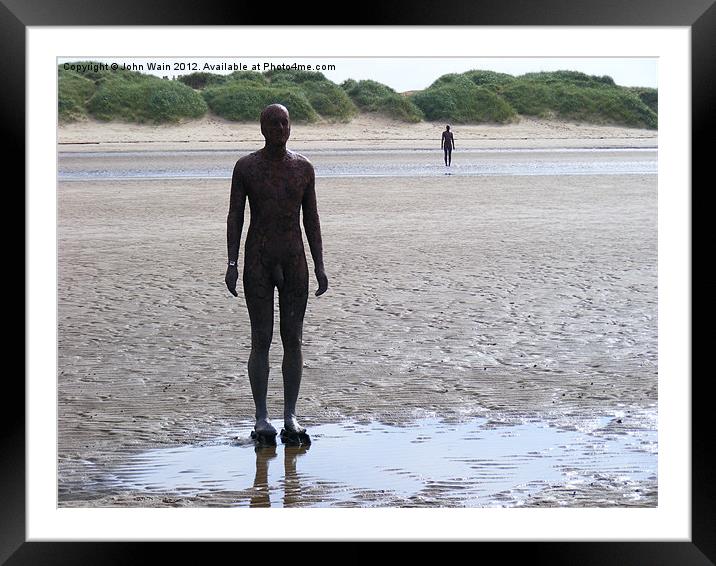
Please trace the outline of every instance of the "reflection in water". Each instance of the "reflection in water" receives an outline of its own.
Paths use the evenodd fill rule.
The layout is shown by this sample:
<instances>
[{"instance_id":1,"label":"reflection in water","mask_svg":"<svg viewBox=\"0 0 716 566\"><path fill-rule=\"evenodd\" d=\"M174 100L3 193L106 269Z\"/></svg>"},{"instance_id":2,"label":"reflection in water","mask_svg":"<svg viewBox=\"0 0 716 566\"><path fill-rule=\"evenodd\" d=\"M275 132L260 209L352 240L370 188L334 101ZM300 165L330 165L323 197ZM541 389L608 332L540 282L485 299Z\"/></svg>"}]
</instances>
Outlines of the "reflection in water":
<instances>
[{"instance_id":1,"label":"reflection in water","mask_svg":"<svg viewBox=\"0 0 716 566\"><path fill-rule=\"evenodd\" d=\"M268 446L256 446L255 450L256 454L256 471L253 486L254 493L250 500L249 507L270 507L268 473L269 461L276 457L276 445Z\"/></svg>"},{"instance_id":2,"label":"reflection in water","mask_svg":"<svg viewBox=\"0 0 716 566\"><path fill-rule=\"evenodd\" d=\"M308 445L294 446L286 445L284 449L284 492L283 507L290 507L298 505L301 500L301 487L298 475L296 469L296 463L298 456L306 453L310 446Z\"/></svg>"},{"instance_id":3,"label":"reflection in water","mask_svg":"<svg viewBox=\"0 0 716 566\"><path fill-rule=\"evenodd\" d=\"M256 460L256 471L253 486L253 494L250 499L249 507L271 507L269 480L269 462L276 457L276 446L255 446ZM301 487L298 474L296 470L296 462L299 455L305 454L310 446L290 446L286 445L284 451L283 507L291 507L300 504L301 496Z\"/></svg>"},{"instance_id":4,"label":"reflection in water","mask_svg":"<svg viewBox=\"0 0 716 566\"><path fill-rule=\"evenodd\" d=\"M433 419L420 419L407 426L351 422L317 425L312 428L311 456L302 458L310 447L285 445L257 447L246 437L187 446L151 450L131 456L122 465L102 472L95 478L85 468L75 481L85 485L92 479L98 491L109 490L114 494L142 493L215 499L223 497L224 504L255 507L356 506L455 506L518 505L528 503L531 496L545 489L557 489L557 498L575 495L575 490L604 489L635 502L644 501L644 489L656 486L658 449L656 427L626 429L621 417L608 416L578 421L570 429L534 422L505 426L482 419L451 423ZM641 418L644 423L656 423L656 413ZM282 450L283 468L274 461ZM585 494L583 500L593 502L596 496Z\"/></svg>"}]
</instances>

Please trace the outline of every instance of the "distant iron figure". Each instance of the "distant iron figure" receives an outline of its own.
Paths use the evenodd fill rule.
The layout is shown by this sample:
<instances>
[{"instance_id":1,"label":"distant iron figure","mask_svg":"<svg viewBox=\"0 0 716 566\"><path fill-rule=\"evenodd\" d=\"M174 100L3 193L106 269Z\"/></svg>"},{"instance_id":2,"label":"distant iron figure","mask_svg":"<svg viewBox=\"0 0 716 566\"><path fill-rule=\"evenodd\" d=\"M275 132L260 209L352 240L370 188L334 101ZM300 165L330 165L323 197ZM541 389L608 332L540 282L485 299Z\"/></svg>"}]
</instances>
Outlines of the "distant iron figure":
<instances>
[{"instance_id":1,"label":"distant iron figure","mask_svg":"<svg viewBox=\"0 0 716 566\"><path fill-rule=\"evenodd\" d=\"M260 116L261 131L265 139L265 147L238 160L233 170L227 228L228 263L225 282L230 293L237 297L238 261L240 240L243 227L245 204L248 198L251 216L245 247L243 275L243 288L251 324L251 351L248 363L249 380L256 409L253 437L258 444L275 443L276 431L269 418L267 407L267 394L269 370L269 351L273 334L274 288L279 289L280 333L284 352L282 366L284 397L284 426L280 437L287 444L310 444L310 438L297 420L296 407L302 375L302 330L308 295L308 270L300 224L302 210L304 228L312 256L318 285L316 296L323 295L329 286L324 267L321 231L316 199L314 168L306 158L287 149L286 144L290 134L290 118L288 110L283 105L273 104L265 108Z\"/></svg>"},{"instance_id":2,"label":"distant iron figure","mask_svg":"<svg viewBox=\"0 0 716 566\"><path fill-rule=\"evenodd\" d=\"M444 151L445 166L451 166L451 155L452 151L455 147L453 134L450 130L450 126L446 124L446 130L442 132L441 143L441 147Z\"/></svg>"}]
</instances>

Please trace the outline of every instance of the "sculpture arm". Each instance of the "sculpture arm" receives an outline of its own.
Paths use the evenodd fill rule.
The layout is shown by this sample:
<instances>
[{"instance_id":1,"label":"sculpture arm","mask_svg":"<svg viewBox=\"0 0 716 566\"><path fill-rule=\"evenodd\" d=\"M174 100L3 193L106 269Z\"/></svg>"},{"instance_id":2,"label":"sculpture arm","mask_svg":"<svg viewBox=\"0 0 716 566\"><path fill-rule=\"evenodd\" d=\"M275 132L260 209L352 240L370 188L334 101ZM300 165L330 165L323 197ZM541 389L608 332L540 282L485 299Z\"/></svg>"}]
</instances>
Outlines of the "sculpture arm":
<instances>
[{"instance_id":1,"label":"sculpture arm","mask_svg":"<svg viewBox=\"0 0 716 566\"><path fill-rule=\"evenodd\" d=\"M303 218L303 224L315 268L315 273L319 286L315 294L318 296L322 294L327 290L328 282L324 266L322 240L319 215L318 214L315 189L315 174L312 166L310 166L309 181L305 189L302 202Z\"/></svg>"},{"instance_id":2,"label":"sculpture arm","mask_svg":"<svg viewBox=\"0 0 716 566\"><path fill-rule=\"evenodd\" d=\"M236 287L236 283L238 279L238 268L237 264L239 252L241 234L243 228L246 197L246 193L245 188L241 179L239 163L237 162L233 172L232 177L229 210L227 218L227 239L228 257L229 263L235 263L227 267L225 280L228 290L232 295L237 296Z\"/></svg>"}]
</instances>

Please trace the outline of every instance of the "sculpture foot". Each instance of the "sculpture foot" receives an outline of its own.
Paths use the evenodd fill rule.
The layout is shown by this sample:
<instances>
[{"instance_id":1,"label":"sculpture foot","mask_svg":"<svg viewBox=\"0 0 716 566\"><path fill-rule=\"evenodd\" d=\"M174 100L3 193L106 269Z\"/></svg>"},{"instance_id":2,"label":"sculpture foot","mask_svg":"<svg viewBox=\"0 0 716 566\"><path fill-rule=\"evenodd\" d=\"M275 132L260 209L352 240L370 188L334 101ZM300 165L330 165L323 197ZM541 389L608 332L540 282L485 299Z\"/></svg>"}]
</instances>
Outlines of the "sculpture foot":
<instances>
[{"instance_id":1,"label":"sculpture foot","mask_svg":"<svg viewBox=\"0 0 716 566\"><path fill-rule=\"evenodd\" d=\"M310 437L305 430L298 431L294 431L282 429L280 435L281 441L285 444L292 446L306 446L311 444L311 440Z\"/></svg>"},{"instance_id":2,"label":"sculpture foot","mask_svg":"<svg viewBox=\"0 0 716 566\"><path fill-rule=\"evenodd\" d=\"M276 446L276 432L267 431L263 431L252 431L250 436L256 445L263 446Z\"/></svg>"}]
</instances>

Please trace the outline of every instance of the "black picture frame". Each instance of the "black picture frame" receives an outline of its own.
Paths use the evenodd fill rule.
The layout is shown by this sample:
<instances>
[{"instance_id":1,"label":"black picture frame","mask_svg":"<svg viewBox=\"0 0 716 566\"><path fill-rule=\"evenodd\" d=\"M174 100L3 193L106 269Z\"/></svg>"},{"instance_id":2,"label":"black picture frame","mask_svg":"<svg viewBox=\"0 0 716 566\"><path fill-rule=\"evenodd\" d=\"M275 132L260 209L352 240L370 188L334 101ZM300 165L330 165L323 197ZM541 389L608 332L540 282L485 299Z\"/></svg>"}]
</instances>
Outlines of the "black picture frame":
<instances>
[{"instance_id":1,"label":"black picture frame","mask_svg":"<svg viewBox=\"0 0 716 566\"><path fill-rule=\"evenodd\" d=\"M713 0L633 0L593 2L582 0L545 0L532 2L516 0L417 2L361 3L361 9L350 15L350 21L339 22L336 6L326 9L327 25L349 25L630 26L690 26L692 39L692 212L707 208L694 206L712 188L703 182L709 157L707 136L713 129L716 94L716 7ZM114 3L103 1L0 0L0 41L4 72L2 126L9 146L5 151L6 164L25 163L25 36L27 26L134 25L316 25L315 14L322 10L320 5L312 2L310 12L272 10L270 21L255 8L239 2L228 4L197 3L186 0L162 0L150 3L131 0ZM25 389L20 380L6 375L5 387L6 403L2 413L0 481L0 563L14 566L24 564L131 564L148 562L151 554L161 555L165 563L181 552L181 558L210 564L224 559L225 545L118 542L25 542L25 416L24 405ZM683 377L691 380L692 402L692 534L690 542L557 542L481 543L478 551L497 550L505 563L521 562L516 556L526 554L532 564L663 564L696 565L716 563L716 532L713 469L709 464L713 444L708 391L710 374ZM693 332L691 350L710 336ZM699 312L704 320L710 313L710 302L699 303ZM692 288L697 265L692 263ZM19 176L24 180L24 167Z\"/></svg>"}]
</instances>

